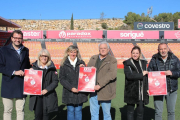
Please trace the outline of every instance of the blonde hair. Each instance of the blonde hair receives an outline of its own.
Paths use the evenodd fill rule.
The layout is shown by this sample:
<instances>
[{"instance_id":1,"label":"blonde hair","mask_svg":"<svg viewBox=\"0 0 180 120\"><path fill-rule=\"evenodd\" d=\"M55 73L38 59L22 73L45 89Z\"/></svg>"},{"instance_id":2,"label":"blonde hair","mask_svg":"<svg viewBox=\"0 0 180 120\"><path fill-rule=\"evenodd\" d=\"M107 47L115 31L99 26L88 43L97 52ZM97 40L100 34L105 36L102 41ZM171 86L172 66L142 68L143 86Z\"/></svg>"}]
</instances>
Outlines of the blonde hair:
<instances>
[{"instance_id":1,"label":"blonde hair","mask_svg":"<svg viewBox=\"0 0 180 120\"><path fill-rule=\"evenodd\" d=\"M48 56L48 60L46 65L47 67L51 65L51 56L48 50L46 49L41 49L38 54L37 63L38 66L40 67L41 66L40 57L43 53L47 56Z\"/></svg>"},{"instance_id":2,"label":"blonde hair","mask_svg":"<svg viewBox=\"0 0 180 120\"><path fill-rule=\"evenodd\" d=\"M65 51L63 59L61 61L60 65L63 66L65 61L68 57L68 52L76 50L77 52L77 58L81 60L81 59L78 47L73 45L70 45Z\"/></svg>"}]
</instances>

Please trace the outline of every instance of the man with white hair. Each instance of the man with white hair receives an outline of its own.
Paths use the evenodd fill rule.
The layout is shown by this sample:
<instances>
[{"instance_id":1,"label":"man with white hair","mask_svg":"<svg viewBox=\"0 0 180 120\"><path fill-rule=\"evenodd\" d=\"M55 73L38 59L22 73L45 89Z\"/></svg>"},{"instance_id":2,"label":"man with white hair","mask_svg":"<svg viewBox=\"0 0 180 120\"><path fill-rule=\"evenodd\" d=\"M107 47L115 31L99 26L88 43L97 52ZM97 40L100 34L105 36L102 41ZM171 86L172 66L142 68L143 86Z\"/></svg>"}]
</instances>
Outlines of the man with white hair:
<instances>
[{"instance_id":1,"label":"man with white hair","mask_svg":"<svg viewBox=\"0 0 180 120\"><path fill-rule=\"evenodd\" d=\"M99 120L99 110L100 104L101 104L103 112L104 120L111 120L111 115L110 111L111 107L111 101L116 95L116 86L117 68L117 60L112 56L108 54L109 52L109 44L106 42L101 42L99 45L99 54L97 55L92 56L88 64L88 67L96 67L96 84L94 88L95 90L95 92L90 94L90 104L91 120Z\"/></svg>"}]
</instances>

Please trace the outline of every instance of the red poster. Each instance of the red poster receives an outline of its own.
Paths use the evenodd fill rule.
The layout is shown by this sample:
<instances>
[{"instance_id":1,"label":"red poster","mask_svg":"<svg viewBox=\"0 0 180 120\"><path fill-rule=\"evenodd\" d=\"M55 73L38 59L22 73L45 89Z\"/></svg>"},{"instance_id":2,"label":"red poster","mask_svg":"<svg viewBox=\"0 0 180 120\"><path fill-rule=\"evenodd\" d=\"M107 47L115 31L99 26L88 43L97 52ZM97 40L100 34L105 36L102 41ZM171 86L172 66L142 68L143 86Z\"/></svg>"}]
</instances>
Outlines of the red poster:
<instances>
[{"instance_id":1,"label":"red poster","mask_svg":"<svg viewBox=\"0 0 180 120\"><path fill-rule=\"evenodd\" d=\"M35 70L25 69L24 85L24 94L31 95L41 95L42 85L42 79L43 71L39 70Z\"/></svg>"},{"instance_id":2,"label":"red poster","mask_svg":"<svg viewBox=\"0 0 180 120\"><path fill-rule=\"evenodd\" d=\"M158 95L167 95L167 87L166 80L166 76L164 71L156 71L152 72L149 72L148 75L149 91L149 95L151 96Z\"/></svg>"},{"instance_id":3,"label":"red poster","mask_svg":"<svg viewBox=\"0 0 180 120\"><path fill-rule=\"evenodd\" d=\"M89 92L95 92L94 87L95 87L96 77L96 68L92 67L80 67L79 76L78 91Z\"/></svg>"}]
</instances>

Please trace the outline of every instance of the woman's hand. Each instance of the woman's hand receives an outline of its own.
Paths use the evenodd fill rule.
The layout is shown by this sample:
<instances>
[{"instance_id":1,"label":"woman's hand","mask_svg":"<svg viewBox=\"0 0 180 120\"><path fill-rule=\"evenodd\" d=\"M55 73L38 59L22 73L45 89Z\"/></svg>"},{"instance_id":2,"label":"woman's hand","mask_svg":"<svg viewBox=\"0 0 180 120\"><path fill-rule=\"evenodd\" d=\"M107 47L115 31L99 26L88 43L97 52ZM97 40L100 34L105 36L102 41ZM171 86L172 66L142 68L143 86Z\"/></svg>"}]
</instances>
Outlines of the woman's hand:
<instances>
[{"instance_id":1,"label":"woman's hand","mask_svg":"<svg viewBox=\"0 0 180 120\"><path fill-rule=\"evenodd\" d=\"M143 71L143 75L144 77L147 73L148 75L148 71Z\"/></svg>"},{"instance_id":2,"label":"woman's hand","mask_svg":"<svg viewBox=\"0 0 180 120\"><path fill-rule=\"evenodd\" d=\"M85 67L85 65L84 64L80 64L79 67Z\"/></svg>"},{"instance_id":3,"label":"woman's hand","mask_svg":"<svg viewBox=\"0 0 180 120\"><path fill-rule=\"evenodd\" d=\"M78 90L76 88L72 88L71 91L74 93L78 93Z\"/></svg>"},{"instance_id":4,"label":"woman's hand","mask_svg":"<svg viewBox=\"0 0 180 120\"><path fill-rule=\"evenodd\" d=\"M149 90L147 90L147 94L149 95Z\"/></svg>"},{"instance_id":5,"label":"woman's hand","mask_svg":"<svg viewBox=\"0 0 180 120\"><path fill-rule=\"evenodd\" d=\"M48 92L45 88L44 91L43 89L41 93L43 94L41 95L44 95Z\"/></svg>"}]
</instances>

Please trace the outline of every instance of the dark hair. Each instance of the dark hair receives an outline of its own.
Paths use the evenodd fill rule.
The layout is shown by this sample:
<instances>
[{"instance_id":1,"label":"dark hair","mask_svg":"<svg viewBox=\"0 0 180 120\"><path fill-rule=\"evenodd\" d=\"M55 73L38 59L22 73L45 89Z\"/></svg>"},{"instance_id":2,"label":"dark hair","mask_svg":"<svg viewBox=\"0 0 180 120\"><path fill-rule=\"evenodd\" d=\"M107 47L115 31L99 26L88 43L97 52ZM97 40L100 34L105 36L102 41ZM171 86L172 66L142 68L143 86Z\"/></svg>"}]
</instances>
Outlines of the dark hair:
<instances>
[{"instance_id":1,"label":"dark hair","mask_svg":"<svg viewBox=\"0 0 180 120\"><path fill-rule=\"evenodd\" d=\"M158 45L158 49L159 51L159 46L164 44L168 47L167 43L161 43Z\"/></svg>"},{"instance_id":2,"label":"dark hair","mask_svg":"<svg viewBox=\"0 0 180 120\"><path fill-rule=\"evenodd\" d=\"M131 51L132 54L133 50L137 49L141 55L141 48L138 46L134 46Z\"/></svg>"},{"instance_id":3,"label":"dark hair","mask_svg":"<svg viewBox=\"0 0 180 120\"><path fill-rule=\"evenodd\" d=\"M23 40L23 34L21 30L15 30L11 33L11 37L13 37L14 33L21 34Z\"/></svg>"}]
</instances>

